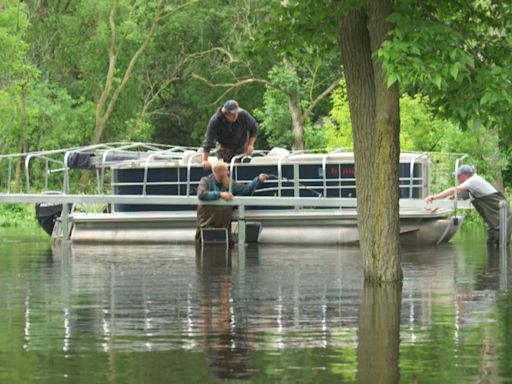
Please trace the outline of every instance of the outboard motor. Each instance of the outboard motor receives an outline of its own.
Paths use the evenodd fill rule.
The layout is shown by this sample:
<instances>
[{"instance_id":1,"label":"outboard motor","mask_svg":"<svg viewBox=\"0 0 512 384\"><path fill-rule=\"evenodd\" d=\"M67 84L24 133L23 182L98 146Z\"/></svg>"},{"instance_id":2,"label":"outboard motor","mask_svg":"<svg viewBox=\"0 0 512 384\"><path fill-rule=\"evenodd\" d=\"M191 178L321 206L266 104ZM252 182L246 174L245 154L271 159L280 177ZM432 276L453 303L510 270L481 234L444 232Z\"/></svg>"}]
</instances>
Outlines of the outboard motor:
<instances>
[{"instance_id":1,"label":"outboard motor","mask_svg":"<svg viewBox=\"0 0 512 384\"><path fill-rule=\"evenodd\" d=\"M57 203L37 203L35 206L35 210L36 218L39 224L44 230L48 235L52 236L53 229L57 220L62 214L63 204ZM67 204L68 206L68 212L71 212L71 204ZM58 192L51 192L47 194L61 194Z\"/></svg>"}]
</instances>

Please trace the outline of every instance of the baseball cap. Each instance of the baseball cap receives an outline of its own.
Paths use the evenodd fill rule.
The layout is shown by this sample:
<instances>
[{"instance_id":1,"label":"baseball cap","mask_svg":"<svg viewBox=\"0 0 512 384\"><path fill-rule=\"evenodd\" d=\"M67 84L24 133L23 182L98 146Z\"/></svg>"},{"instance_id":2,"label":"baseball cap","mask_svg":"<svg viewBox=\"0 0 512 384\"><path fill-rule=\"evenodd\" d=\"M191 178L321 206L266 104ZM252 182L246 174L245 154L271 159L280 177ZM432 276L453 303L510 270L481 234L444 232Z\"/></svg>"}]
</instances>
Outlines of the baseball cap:
<instances>
[{"instance_id":1,"label":"baseball cap","mask_svg":"<svg viewBox=\"0 0 512 384\"><path fill-rule=\"evenodd\" d=\"M237 101L233 100L229 100L225 102L223 106L223 112L227 112L232 114L236 114L240 113L241 110Z\"/></svg>"}]
</instances>

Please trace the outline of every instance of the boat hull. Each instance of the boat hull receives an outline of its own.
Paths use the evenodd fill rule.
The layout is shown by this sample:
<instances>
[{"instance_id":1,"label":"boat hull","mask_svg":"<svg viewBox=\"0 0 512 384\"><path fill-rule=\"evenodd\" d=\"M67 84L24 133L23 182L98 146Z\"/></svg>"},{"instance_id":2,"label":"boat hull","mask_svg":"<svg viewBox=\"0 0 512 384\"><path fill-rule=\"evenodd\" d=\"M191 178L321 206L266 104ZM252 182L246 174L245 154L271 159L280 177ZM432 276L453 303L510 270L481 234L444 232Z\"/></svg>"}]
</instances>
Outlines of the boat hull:
<instances>
[{"instance_id":1,"label":"boat hull","mask_svg":"<svg viewBox=\"0 0 512 384\"><path fill-rule=\"evenodd\" d=\"M120 214L72 215L71 220L72 225L71 240L75 243L195 243L196 217L194 212L175 212L171 213ZM290 210L277 213L268 211L246 212L246 223L258 223L261 227L261 232L252 241L264 244L295 244L354 245L359 243L356 211L296 211ZM405 243L434 245L449 241L457 231L464 217L408 213L401 214L400 223L401 241ZM232 232L237 233L237 219L235 214Z\"/></svg>"}]
</instances>

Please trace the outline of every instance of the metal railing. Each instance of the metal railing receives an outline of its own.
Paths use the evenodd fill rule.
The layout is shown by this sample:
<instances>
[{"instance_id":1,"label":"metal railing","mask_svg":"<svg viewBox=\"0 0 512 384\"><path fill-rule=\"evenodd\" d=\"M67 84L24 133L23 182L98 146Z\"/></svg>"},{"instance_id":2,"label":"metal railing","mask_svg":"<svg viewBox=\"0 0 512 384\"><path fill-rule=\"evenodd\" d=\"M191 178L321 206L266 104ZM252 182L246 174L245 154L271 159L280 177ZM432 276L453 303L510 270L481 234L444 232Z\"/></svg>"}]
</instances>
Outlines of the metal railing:
<instances>
[{"instance_id":1,"label":"metal railing","mask_svg":"<svg viewBox=\"0 0 512 384\"><path fill-rule=\"evenodd\" d=\"M71 193L69 158L73 152L92 152L102 160L95 164L97 183L97 193L102 194L105 189L105 177L106 171L119 165L121 161L111 160L113 153L133 153L137 150L143 150L139 163L133 168L139 167L144 171L142 180L133 182L118 182L113 179L111 171L110 184L112 191L123 186L140 186L142 195L148 195L148 186L178 185L177 195L182 195L182 187L184 187L186 196L190 196L199 180L192 180L192 168L202 166L194 161L200 154L195 148L148 143L117 142L78 147L11 155L0 155L0 160L7 160L7 193L11 193L13 163L16 159L24 161L25 192L30 194L32 185L39 185L44 190L61 190L65 194ZM319 158L319 178L306 177L300 178L301 166L313 165L317 163L299 163L302 159L293 159L307 154L302 151L289 153L269 159L270 163L261 164L276 167L277 179L268 182L275 186L261 189L259 193L274 193L278 197L283 197L286 191L294 190L293 196L299 197L303 191L311 190L325 198L332 196L332 190L339 190L338 197L342 196L344 190L356 189L355 177L343 177L340 163L333 163L335 157L340 151L322 154ZM427 176L422 171L415 177L415 167L419 164L418 160L428 156L425 152L412 157L409 161L409 175L399 178L401 195L413 199L416 193L419 198L424 197L421 191L430 180L424 181ZM152 167L158 167L159 156L175 160L177 171L176 181L150 181L149 174ZM31 179L31 164L36 160L42 163L42 171L43 179L38 181ZM252 164L237 163L245 158L253 159L249 156L239 155L233 158L229 165L232 176L236 170ZM182 155L187 149L198 153L186 160L186 177L183 181L180 170ZM57 174L62 174L63 179L57 188L50 186L49 177ZM293 167L293 177L289 179L284 177L284 166ZM339 174L328 175L329 164L337 164ZM456 168L467 155L457 159ZM262 150L254 154L265 154ZM458 202L454 199L454 209Z\"/></svg>"}]
</instances>

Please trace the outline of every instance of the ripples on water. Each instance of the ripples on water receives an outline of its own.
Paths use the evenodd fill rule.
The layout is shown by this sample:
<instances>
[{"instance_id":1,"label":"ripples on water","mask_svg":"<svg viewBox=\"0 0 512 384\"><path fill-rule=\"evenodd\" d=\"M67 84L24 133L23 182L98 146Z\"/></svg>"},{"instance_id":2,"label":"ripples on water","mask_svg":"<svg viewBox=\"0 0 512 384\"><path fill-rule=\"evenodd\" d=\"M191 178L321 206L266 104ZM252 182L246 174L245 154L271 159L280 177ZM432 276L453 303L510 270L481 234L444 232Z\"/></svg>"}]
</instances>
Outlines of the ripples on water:
<instances>
[{"instance_id":1,"label":"ripples on water","mask_svg":"<svg viewBox=\"0 0 512 384\"><path fill-rule=\"evenodd\" d=\"M363 285L359 250L355 248L319 248L271 246L248 247L245 251L211 248L202 253L189 246L75 246L51 250L47 239L18 233L4 235L0 243L0 321L5 325L0 332L0 382L166 382L216 382L226 378L258 382L393 382L499 382L512 377L512 363L508 360L512 349L512 303L507 289L509 277L498 252L488 253L481 238L435 248L408 248L403 250L404 283L402 287L379 289Z\"/></svg>"}]
</instances>

